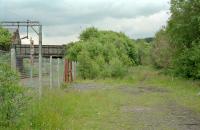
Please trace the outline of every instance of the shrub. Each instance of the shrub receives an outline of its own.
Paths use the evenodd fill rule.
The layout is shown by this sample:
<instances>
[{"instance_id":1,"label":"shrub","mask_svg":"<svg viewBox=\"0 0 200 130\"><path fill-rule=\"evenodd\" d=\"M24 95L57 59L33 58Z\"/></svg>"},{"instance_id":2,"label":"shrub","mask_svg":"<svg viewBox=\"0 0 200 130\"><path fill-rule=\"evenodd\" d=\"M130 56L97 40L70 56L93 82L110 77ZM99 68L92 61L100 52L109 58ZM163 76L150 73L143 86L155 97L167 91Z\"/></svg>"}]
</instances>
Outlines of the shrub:
<instances>
[{"instance_id":1,"label":"shrub","mask_svg":"<svg viewBox=\"0 0 200 130\"><path fill-rule=\"evenodd\" d=\"M151 58L150 53L151 55L150 51L151 52L152 43L148 43L143 40L138 40L136 45L137 53L137 57L138 61L137 59L137 64L142 65L147 65L151 64Z\"/></svg>"},{"instance_id":2,"label":"shrub","mask_svg":"<svg viewBox=\"0 0 200 130\"><path fill-rule=\"evenodd\" d=\"M92 27L90 28L89 28L83 31L80 36L80 40L87 40L95 38L99 37L98 36L98 30L96 28Z\"/></svg>"},{"instance_id":3,"label":"shrub","mask_svg":"<svg viewBox=\"0 0 200 130\"><path fill-rule=\"evenodd\" d=\"M0 49L5 50L9 50L11 43L11 35L8 30L4 29L1 27L0 28Z\"/></svg>"},{"instance_id":4,"label":"shrub","mask_svg":"<svg viewBox=\"0 0 200 130\"><path fill-rule=\"evenodd\" d=\"M68 59L76 61L78 60L78 56L79 54L82 50L82 43L81 42L77 44L75 44L72 46L68 48L67 49L67 55L68 53L67 57Z\"/></svg>"},{"instance_id":5,"label":"shrub","mask_svg":"<svg viewBox=\"0 0 200 130\"><path fill-rule=\"evenodd\" d=\"M120 79L121 77L122 79L123 75L124 77L127 72L127 67L124 65L123 64L119 59L115 58L113 58L110 62L110 68L109 68L111 71L111 76L115 78L119 77Z\"/></svg>"},{"instance_id":6,"label":"shrub","mask_svg":"<svg viewBox=\"0 0 200 130\"><path fill-rule=\"evenodd\" d=\"M199 55L200 53L200 49L198 44L200 43L200 7L199 9L200 1L198 0L171 0L171 6L170 10L171 12L171 16L168 22L166 29L166 31L169 36L170 44L174 46L172 47L175 48L175 54L173 57L173 66L172 71L179 75L183 77L196 79L200 79L199 73L200 69L200 59ZM164 55L166 55L165 52Z\"/></svg>"},{"instance_id":7,"label":"shrub","mask_svg":"<svg viewBox=\"0 0 200 130\"><path fill-rule=\"evenodd\" d=\"M18 123L20 118L23 114L23 111L25 107L26 99L24 93L24 88L20 87L18 83L18 77L16 73L10 69L10 67L4 64L0 64L0 127L7 127Z\"/></svg>"},{"instance_id":8,"label":"shrub","mask_svg":"<svg viewBox=\"0 0 200 130\"><path fill-rule=\"evenodd\" d=\"M70 60L78 61L78 72L80 77L84 79L88 78L91 79L98 78L115 77L115 78L124 76L127 71L128 66L129 67L137 64L137 55L135 50L135 46L133 40L129 39L127 36L122 33L118 33L110 31L100 31L94 28L90 28L83 31L84 32L80 35L81 41L77 42L66 51L68 51L67 56Z\"/></svg>"},{"instance_id":9,"label":"shrub","mask_svg":"<svg viewBox=\"0 0 200 130\"><path fill-rule=\"evenodd\" d=\"M177 75L187 78L200 79L200 43L193 43L193 47L192 48L183 50L179 55L175 58L174 63L175 64L174 67L175 70L174 70Z\"/></svg>"}]
</instances>

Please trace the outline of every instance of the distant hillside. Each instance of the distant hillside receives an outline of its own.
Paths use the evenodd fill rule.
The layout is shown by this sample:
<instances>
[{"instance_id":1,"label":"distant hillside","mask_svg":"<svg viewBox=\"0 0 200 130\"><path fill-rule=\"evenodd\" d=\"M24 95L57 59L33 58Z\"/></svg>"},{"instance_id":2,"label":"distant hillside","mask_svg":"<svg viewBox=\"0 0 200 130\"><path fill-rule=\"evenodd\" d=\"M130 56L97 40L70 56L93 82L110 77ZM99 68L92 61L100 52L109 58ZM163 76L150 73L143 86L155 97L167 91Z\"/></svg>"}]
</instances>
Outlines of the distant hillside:
<instances>
[{"instance_id":1,"label":"distant hillside","mask_svg":"<svg viewBox=\"0 0 200 130\"><path fill-rule=\"evenodd\" d=\"M136 39L136 41L144 41L148 43L152 42L154 39L154 37L150 37L148 38Z\"/></svg>"}]
</instances>

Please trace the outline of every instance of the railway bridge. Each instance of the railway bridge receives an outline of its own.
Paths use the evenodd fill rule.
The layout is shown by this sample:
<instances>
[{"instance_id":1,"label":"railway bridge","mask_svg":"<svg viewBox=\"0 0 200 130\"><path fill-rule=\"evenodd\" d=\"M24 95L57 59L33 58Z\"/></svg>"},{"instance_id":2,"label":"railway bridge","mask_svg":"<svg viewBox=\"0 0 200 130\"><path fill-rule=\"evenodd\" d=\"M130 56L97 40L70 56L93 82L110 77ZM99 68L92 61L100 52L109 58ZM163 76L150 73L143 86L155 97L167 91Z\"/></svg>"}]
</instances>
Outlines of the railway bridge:
<instances>
[{"instance_id":1,"label":"railway bridge","mask_svg":"<svg viewBox=\"0 0 200 130\"><path fill-rule=\"evenodd\" d=\"M31 45L23 44L13 44L12 47L15 51L16 58L30 58L31 55L32 55L36 58L40 57L39 56L39 45L33 45L33 47L29 46ZM65 46L63 45L42 45L42 57L47 58L49 58L51 56L54 58L63 58L65 54ZM31 48L32 49L34 50L33 54L31 54Z\"/></svg>"}]
</instances>

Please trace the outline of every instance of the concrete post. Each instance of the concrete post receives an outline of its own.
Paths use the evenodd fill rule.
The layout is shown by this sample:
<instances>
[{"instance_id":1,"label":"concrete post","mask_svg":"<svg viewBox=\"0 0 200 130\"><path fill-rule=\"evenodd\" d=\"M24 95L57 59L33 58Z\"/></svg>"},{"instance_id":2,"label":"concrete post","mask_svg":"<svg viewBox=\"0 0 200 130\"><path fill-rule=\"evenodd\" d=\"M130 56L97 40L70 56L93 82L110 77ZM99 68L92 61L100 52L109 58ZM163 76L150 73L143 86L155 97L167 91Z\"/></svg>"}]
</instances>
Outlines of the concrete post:
<instances>
[{"instance_id":1,"label":"concrete post","mask_svg":"<svg viewBox=\"0 0 200 130\"><path fill-rule=\"evenodd\" d=\"M32 87L33 85L33 69L34 59L33 54L34 56L34 40L33 42L32 38L30 38L30 68L31 66L30 71L30 83Z\"/></svg>"},{"instance_id":2,"label":"concrete post","mask_svg":"<svg viewBox=\"0 0 200 130\"><path fill-rule=\"evenodd\" d=\"M58 79L58 87L60 87L60 60L61 59L57 58L57 67Z\"/></svg>"},{"instance_id":3,"label":"concrete post","mask_svg":"<svg viewBox=\"0 0 200 130\"><path fill-rule=\"evenodd\" d=\"M74 81L75 77L75 63L76 62L72 61L72 78Z\"/></svg>"},{"instance_id":4,"label":"concrete post","mask_svg":"<svg viewBox=\"0 0 200 130\"><path fill-rule=\"evenodd\" d=\"M41 98L42 94L42 25L40 25L39 28L39 95Z\"/></svg>"},{"instance_id":5,"label":"concrete post","mask_svg":"<svg viewBox=\"0 0 200 130\"><path fill-rule=\"evenodd\" d=\"M53 82L52 71L53 71L52 68L52 56L50 56L50 86L51 90L53 86Z\"/></svg>"},{"instance_id":6,"label":"concrete post","mask_svg":"<svg viewBox=\"0 0 200 130\"><path fill-rule=\"evenodd\" d=\"M31 66L30 71L30 84L32 88L33 85L33 64L30 64L30 68Z\"/></svg>"},{"instance_id":7,"label":"concrete post","mask_svg":"<svg viewBox=\"0 0 200 130\"><path fill-rule=\"evenodd\" d=\"M74 80L76 80L76 60L74 63Z\"/></svg>"},{"instance_id":8,"label":"concrete post","mask_svg":"<svg viewBox=\"0 0 200 130\"><path fill-rule=\"evenodd\" d=\"M65 75L64 79L65 83L68 83L69 81L69 64L67 59L65 59L65 63L63 64L65 64L65 68L64 73L65 71L64 77Z\"/></svg>"},{"instance_id":9,"label":"concrete post","mask_svg":"<svg viewBox=\"0 0 200 130\"><path fill-rule=\"evenodd\" d=\"M13 48L11 48L11 68L14 70L16 70L16 58L15 49Z\"/></svg>"}]
</instances>

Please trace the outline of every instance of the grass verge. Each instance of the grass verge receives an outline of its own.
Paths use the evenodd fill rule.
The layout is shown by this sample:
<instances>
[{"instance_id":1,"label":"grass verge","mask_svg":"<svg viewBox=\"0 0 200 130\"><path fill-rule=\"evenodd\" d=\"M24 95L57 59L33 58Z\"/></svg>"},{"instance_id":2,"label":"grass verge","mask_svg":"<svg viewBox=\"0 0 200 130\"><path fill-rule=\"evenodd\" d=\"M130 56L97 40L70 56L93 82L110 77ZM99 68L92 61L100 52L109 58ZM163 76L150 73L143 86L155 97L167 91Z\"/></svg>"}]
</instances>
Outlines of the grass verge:
<instances>
[{"instance_id":1,"label":"grass verge","mask_svg":"<svg viewBox=\"0 0 200 130\"><path fill-rule=\"evenodd\" d=\"M93 84L101 84L101 86L112 86L108 89L93 89L85 91L80 91L77 89L71 89L67 84L67 88L63 89L51 89L53 90L45 89L42 97L39 101L34 95L28 110L24 114L23 121L16 129L33 130L97 130L109 130L113 129L117 130L126 129L145 129L145 122L136 120L142 115L133 114L132 111L147 110L159 106L167 107L166 101L172 101L179 105L187 108L195 113L200 113L200 97L196 94L200 92L199 81L195 81L169 77L149 67L137 67L131 69L129 74L125 78L121 79L78 80L77 83L82 84L92 83ZM136 90L133 93L131 88L138 88L142 86L146 88L163 88L170 93L145 92L139 95ZM151 120L146 117L151 122L153 119L158 120L168 114L161 111L151 111L152 115ZM171 129L174 127L170 127L159 125L159 129Z\"/></svg>"}]
</instances>

